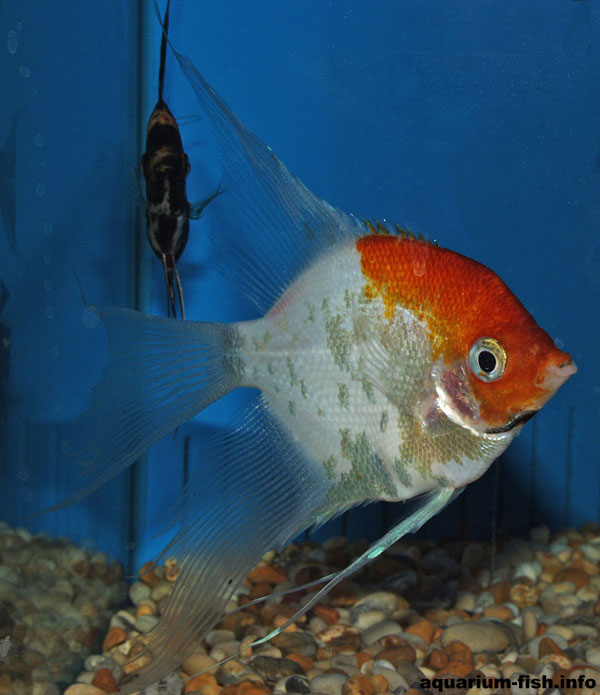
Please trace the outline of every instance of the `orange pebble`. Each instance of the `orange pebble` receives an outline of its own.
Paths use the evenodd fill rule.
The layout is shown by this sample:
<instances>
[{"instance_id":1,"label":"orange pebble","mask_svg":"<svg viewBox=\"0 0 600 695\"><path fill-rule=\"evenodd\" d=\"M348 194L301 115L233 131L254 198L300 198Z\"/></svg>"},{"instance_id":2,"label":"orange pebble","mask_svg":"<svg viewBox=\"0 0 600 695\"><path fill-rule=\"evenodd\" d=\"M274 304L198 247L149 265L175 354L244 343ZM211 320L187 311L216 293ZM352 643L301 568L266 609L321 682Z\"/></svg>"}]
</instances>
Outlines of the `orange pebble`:
<instances>
[{"instance_id":1,"label":"orange pebble","mask_svg":"<svg viewBox=\"0 0 600 695\"><path fill-rule=\"evenodd\" d=\"M448 654L440 649L433 649L427 657L424 663L425 666L435 671L438 671L443 668L447 665L450 659Z\"/></svg>"},{"instance_id":2,"label":"orange pebble","mask_svg":"<svg viewBox=\"0 0 600 695\"><path fill-rule=\"evenodd\" d=\"M377 659L387 660L395 666L400 660L407 660L414 663L416 659L416 650L410 645L388 648L383 650L377 654Z\"/></svg>"},{"instance_id":3,"label":"orange pebble","mask_svg":"<svg viewBox=\"0 0 600 695\"><path fill-rule=\"evenodd\" d=\"M446 668L452 663L460 663L468 666L469 670L467 673L473 668L473 657L471 649L463 643L457 640L455 640L444 647L443 650L449 657L449 664L444 668Z\"/></svg>"},{"instance_id":4,"label":"orange pebble","mask_svg":"<svg viewBox=\"0 0 600 695\"><path fill-rule=\"evenodd\" d=\"M566 656L565 652L549 637L543 637L539 643L539 656L540 658L549 654L557 654L562 656Z\"/></svg>"},{"instance_id":5,"label":"orange pebble","mask_svg":"<svg viewBox=\"0 0 600 695\"><path fill-rule=\"evenodd\" d=\"M125 630L121 627L115 626L109 630L103 642L102 651L105 652L109 650L113 647L123 643L127 640L127 634Z\"/></svg>"},{"instance_id":6,"label":"orange pebble","mask_svg":"<svg viewBox=\"0 0 600 695\"><path fill-rule=\"evenodd\" d=\"M435 626L429 619L420 619L408 627L404 632L417 635L424 640L426 644L430 644L434 634Z\"/></svg>"},{"instance_id":7,"label":"orange pebble","mask_svg":"<svg viewBox=\"0 0 600 695\"><path fill-rule=\"evenodd\" d=\"M280 627L286 623L289 618L283 615L278 614L274 617L273 622L273 627ZM298 627L293 623L290 624L282 631L286 633L293 632L298 632Z\"/></svg>"},{"instance_id":8,"label":"orange pebble","mask_svg":"<svg viewBox=\"0 0 600 695\"><path fill-rule=\"evenodd\" d=\"M116 693L118 689L118 686L110 669L104 667L99 669L95 674L91 684L107 693Z\"/></svg>"},{"instance_id":9,"label":"orange pebble","mask_svg":"<svg viewBox=\"0 0 600 695\"><path fill-rule=\"evenodd\" d=\"M360 673L351 676L345 681L342 687L342 695L374 695L375 690L372 681L366 676Z\"/></svg>"},{"instance_id":10,"label":"orange pebble","mask_svg":"<svg viewBox=\"0 0 600 695\"><path fill-rule=\"evenodd\" d=\"M499 604L486 607L484 611L484 616L493 618L497 618L501 620L506 622L512 620L514 615L510 608L504 605L497 605Z\"/></svg>"},{"instance_id":11,"label":"orange pebble","mask_svg":"<svg viewBox=\"0 0 600 695\"><path fill-rule=\"evenodd\" d=\"M313 607L313 611L315 615L323 620L330 625L336 624L339 619L339 612L335 608L328 606L317 605Z\"/></svg>"},{"instance_id":12,"label":"orange pebble","mask_svg":"<svg viewBox=\"0 0 600 695\"><path fill-rule=\"evenodd\" d=\"M583 569L571 568L567 568L560 571L554 576L553 583L561 583L565 581L571 581L575 586L575 591L578 591L582 587L588 585L590 580L588 574Z\"/></svg>"},{"instance_id":13,"label":"orange pebble","mask_svg":"<svg viewBox=\"0 0 600 695\"><path fill-rule=\"evenodd\" d=\"M374 689L375 693L382 693L387 692L389 687L389 683L386 678L382 675L378 674L370 675L370 679L373 684Z\"/></svg>"},{"instance_id":14,"label":"orange pebble","mask_svg":"<svg viewBox=\"0 0 600 695\"><path fill-rule=\"evenodd\" d=\"M373 656L367 652L361 651L356 653L356 657L358 661L358 665L360 669L361 668L363 664L369 661L373 660Z\"/></svg>"},{"instance_id":15,"label":"orange pebble","mask_svg":"<svg viewBox=\"0 0 600 695\"><path fill-rule=\"evenodd\" d=\"M140 602L137 607L136 612L136 617L139 617L143 615L154 615L155 612L151 604L149 604L146 602Z\"/></svg>"},{"instance_id":16,"label":"orange pebble","mask_svg":"<svg viewBox=\"0 0 600 695\"><path fill-rule=\"evenodd\" d=\"M252 584L269 583L267 584L275 585L287 581L287 577L284 571L268 565L263 565L253 569L248 576L248 581Z\"/></svg>"},{"instance_id":17,"label":"orange pebble","mask_svg":"<svg viewBox=\"0 0 600 695\"><path fill-rule=\"evenodd\" d=\"M155 565L153 561L148 561L140 568L139 573L139 577L140 581L147 585L152 587L156 585L160 581L160 577L155 573Z\"/></svg>"},{"instance_id":18,"label":"orange pebble","mask_svg":"<svg viewBox=\"0 0 600 695\"><path fill-rule=\"evenodd\" d=\"M464 677L471 673L472 669L472 665L466 663L454 661L449 661L447 665L436 673L436 677L445 674L451 674L458 677Z\"/></svg>"},{"instance_id":19,"label":"orange pebble","mask_svg":"<svg viewBox=\"0 0 600 695\"><path fill-rule=\"evenodd\" d=\"M266 596L272 593L272 585L265 582L253 584L249 595L252 600Z\"/></svg>"},{"instance_id":20,"label":"orange pebble","mask_svg":"<svg viewBox=\"0 0 600 695\"><path fill-rule=\"evenodd\" d=\"M219 695L222 687L218 684L214 675L207 673L203 673L193 677L185 682L184 693L199 691L204 695Z\"/></svg>"}]
</instances>

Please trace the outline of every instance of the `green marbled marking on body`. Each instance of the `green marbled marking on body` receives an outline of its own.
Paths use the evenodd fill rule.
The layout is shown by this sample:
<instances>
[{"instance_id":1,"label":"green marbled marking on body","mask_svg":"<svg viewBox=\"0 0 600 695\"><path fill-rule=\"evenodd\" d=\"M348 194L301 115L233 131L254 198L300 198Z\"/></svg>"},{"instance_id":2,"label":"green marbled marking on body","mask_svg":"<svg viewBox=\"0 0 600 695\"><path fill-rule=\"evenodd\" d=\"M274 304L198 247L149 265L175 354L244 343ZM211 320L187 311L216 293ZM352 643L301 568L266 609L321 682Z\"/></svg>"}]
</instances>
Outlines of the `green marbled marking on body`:
<instances>
[{"instance_id":1,"label":"green marbled marking on body","mask_svg":"<svg viewBox=\"0 0 600 695\"><path fill-rule=\"evenodd\" d=\"M304 380L303 378L300 382L300 388L301 394L304 399L308 399L308 394L306 385Z\"/></svg>"},{"instance_id":2,"label":"green marbled marking on body","mask_svg":"<svg viewBox=\"0 0 600 695\"><path fill-rule=\"evenodd\" d=\"M349 393L348 386L343 383L338 383L338 399L342 408L347 409L349 408Z\"/></svg>"},{"instance_id":3,"label":"green marbled marking on body","mask_svg":"<svg viewBox=\"0 0 600 695\"><path fill-rule=\"evenodd\" d=\"M288 408L291 415L294 416L296 411L296 407L294 401L289 400L291 401L288 402Z\"/></svg>"},{"instance_id":4,"label":"green marbled marking on body","mask_svg":"<svg viewBox=\"0 0 600 695\"><path fill-rule=\"evenodd\" d=\"M383 461L373 450L365 432L354 435L348 427L340 430L340 445L343 459L350 462L350 470L341 473L339 482L329 490L327 504L337 508L347 506L362 500L396 497L397 492L392 480L384 465Z\"/></svg>"},{"instance_id":5,"label":"green marbled marking on body","mask_svg":"<svg viewBox=\"0 0 600 695\"><path fill-rule=\"evenodd\" d=\"M288 356L286 359L286 363L290 376L290 385L292 388L298 385L299 383L298 379L292 359Z\"/></svg>"},{"instance_id":6,"label":"green marbled marking on body","mask_svg":"<svg viewBox=\"0 0 600 695\"><path fill-rule=\"evenodd\" d=\"M320 417L325 417L326 415L326 413L324 409L319 406L317 408L317 415Z\"/></svg>"},{"instance_id":7,"label":"green marbled marking on body","mask_svg":"<svg viewBox=\"0 0 600 695\"><path fill-rule=\"evenodd\" d=\"M387 410L383 410L381 414L380 423L380 425L379 425L381 433L383 433L386 431L389 419L389 415Z\"/></svg>"},{"instance_id":8,"label":"green marbled marking on body","mask_svg":"<svg viewBox=\"0 0 600 695\"><path fill-rule=\"evenodd\" d=\"M340 314L325 319L325 327L327 334L327 346L333 357L335 364L341 369L347 372L351 369L349 361L354 340L353 334L342 327L343 323L343 318Z\"/></svg>"},{"instance_id":9,"label":"green marbled marking on body","mask_svg":"<svg viewBox=\"0 0 600 695\"><path fill-rule=\"evenodd\" d=\"M325 470L326 474L329 479L336 479L336 469L338 465L338 461L336 456L333 453L330 457L323 462L323 466Z\"/></svg>"},{"instance_id":10,"label":"green marbled marking on body","mask_svg":"<svg viewBox=\"0 0 600 695\"><path fill-rule=\"evenodd\" d=\"M410 465L405 461L403 461L398 458L394 459L394 469L397 474L400 481L406 487L412 487L412 479L410 473L408 469Z\"/></svg>"}]
</instances>

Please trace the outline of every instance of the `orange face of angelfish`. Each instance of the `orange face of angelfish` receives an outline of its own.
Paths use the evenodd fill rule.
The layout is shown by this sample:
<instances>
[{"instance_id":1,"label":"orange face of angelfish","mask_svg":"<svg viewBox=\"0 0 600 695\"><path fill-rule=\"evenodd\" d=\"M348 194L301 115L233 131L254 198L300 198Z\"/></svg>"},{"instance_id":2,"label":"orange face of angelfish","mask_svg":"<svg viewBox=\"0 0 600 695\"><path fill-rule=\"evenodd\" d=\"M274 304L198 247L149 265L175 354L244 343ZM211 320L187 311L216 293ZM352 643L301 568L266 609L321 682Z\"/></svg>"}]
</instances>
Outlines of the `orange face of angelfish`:
<instances>
[{"instance_id":1,"label":"orange face of angelfish","mask_svg":"<svg viewBox=\"0 0 600 695\"><path fill-rule=\"evenodd\" d=\"M425 242L388 236L368 236L357 241L363 273L367 280L365 291L368 296L380 295L384 301L387 317L392 318L398 306L409 310L427 326L432 346L432 362L437 363L436 374L438 392L442 391L445 406L452 419L481 432L505 432L532 417L576 369L569 354L559 350L500 278L485 266L464 256Z\"/></svg>"}]
</instances>

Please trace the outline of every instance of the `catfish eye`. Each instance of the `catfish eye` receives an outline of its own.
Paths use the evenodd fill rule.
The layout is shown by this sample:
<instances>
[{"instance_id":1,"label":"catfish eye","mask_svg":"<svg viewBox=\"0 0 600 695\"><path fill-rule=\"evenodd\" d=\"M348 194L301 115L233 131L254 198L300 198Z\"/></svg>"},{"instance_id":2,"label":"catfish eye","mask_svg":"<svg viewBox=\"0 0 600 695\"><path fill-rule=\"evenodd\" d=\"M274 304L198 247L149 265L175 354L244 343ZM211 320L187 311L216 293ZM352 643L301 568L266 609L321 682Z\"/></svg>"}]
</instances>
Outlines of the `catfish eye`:
<instances>
[{"instance_id":1,"label":"catfish eye","mask_svg":"<svg viewBox=\"0 0 600 695\"><path fill-rule=\"evenodd\" d=\"M469 357L470 366L474 374L482 381L489 382L499 379L504 373L506 369L508 358L505 351L499 342L493 338L487 337L478 339L470 350Z\"/></svg>"}]
</instances>

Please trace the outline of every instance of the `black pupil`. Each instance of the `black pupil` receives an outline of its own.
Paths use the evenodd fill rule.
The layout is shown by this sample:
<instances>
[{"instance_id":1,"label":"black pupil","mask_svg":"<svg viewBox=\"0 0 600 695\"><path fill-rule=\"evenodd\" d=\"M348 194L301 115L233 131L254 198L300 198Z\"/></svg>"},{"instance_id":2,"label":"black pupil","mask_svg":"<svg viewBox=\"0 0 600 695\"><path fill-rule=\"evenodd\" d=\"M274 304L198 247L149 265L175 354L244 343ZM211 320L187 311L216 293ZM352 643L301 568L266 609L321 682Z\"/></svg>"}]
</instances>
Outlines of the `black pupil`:
<instances>
[{"instance_id":1,"label":"black pupil","mask_svg":"<svg viewBox=\"0 0 600 695\"><path fill-rule=\"evenodd\" d=\"M490 352L486 350L482 350L478 356L478 363L481 370L487 374L493 372L496 367L496 359L494 355Z\"/></svg>"}]
</instances>

